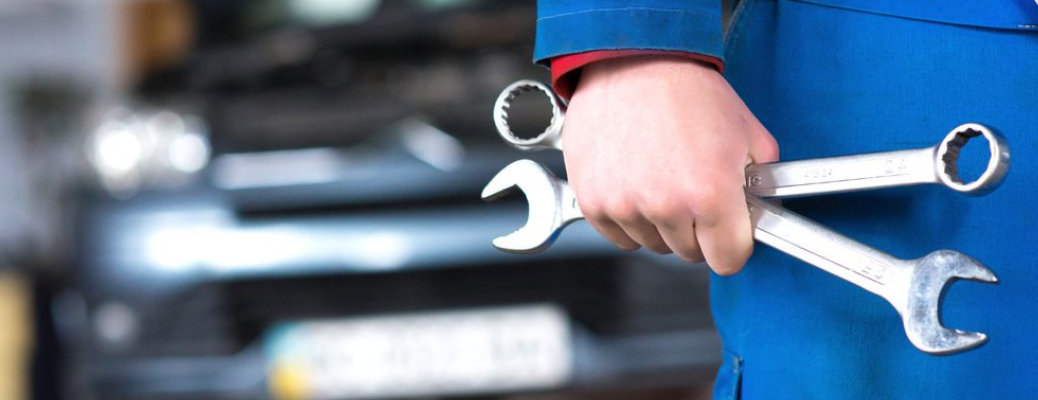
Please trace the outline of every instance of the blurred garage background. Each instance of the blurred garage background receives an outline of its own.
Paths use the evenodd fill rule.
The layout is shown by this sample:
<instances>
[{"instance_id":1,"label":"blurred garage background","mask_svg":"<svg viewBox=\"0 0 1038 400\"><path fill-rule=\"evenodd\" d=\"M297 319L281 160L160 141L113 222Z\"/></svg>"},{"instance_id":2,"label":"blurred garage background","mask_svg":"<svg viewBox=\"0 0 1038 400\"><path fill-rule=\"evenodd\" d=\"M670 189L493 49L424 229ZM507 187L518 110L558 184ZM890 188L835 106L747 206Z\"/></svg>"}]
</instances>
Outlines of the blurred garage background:
<instances>
[{"instance_id":1,"label":"blurred garage background","mask_svg":"<svg viewBox=\"0 0 1038 400\"><path fill-rule=\"evenodd\" d=\"M539 255L509 255L493 249L489 241L522 225L527 217L522 195L490 204L480 201L479 190L501 167L518 158L533 158L564 174L561 155L520 153L501 143L490 119L492 102L503 87L520 78L548 79L547 71L531 64L535 1L425 0L6 0L0 4L0 255L0 399L338 399L491 398L697 399L707 397L721 351L710 317L706 268L644 253L619 253L583 223L568 229L553 248ZM523 114L526 127L533 131L547 116L535 108Z\"/></svg>"}]
</instances>

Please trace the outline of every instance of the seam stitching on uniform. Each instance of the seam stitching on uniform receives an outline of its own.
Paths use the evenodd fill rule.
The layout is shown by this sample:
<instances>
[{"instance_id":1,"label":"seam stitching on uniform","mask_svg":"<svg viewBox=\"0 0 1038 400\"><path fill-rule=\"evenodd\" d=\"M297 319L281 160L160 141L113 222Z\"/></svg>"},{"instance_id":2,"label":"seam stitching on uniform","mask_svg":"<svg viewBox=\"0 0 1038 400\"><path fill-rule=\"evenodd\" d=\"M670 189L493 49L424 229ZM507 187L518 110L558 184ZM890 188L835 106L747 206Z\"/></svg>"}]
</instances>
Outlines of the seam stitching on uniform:
<instances>
[{"instance_id":1,"label":"seam stitching on uniform","mask_svg":"<svg viewBox=\"0 0 1038 400\"><path fill-rule=\"evenodd\" d=\"M1003 30L1017 30L1022 29L1020 24L1016 24L1016 29L1008 26L992 26L972 24L961 21L946 21L934 18L929 18L912 16L900 15L893 13L858 8L819 2L816 0L791 0L791 1L803 4L839 10L844 10L859 13L882 17L919 21L929 23L948 25L976 29Z\"/></svg>"},{"instance_id":2,"label":"seam stitching on uniform","mask_svg":"<svg viewBox=\"0 0 1038 400\"><path fill-rule=\"evenodd\" d=\"M746 24L744 21L748 16L744 16L743 14L749 14L754 6L756 5L756 1L752 0L744 0L740 5L738 19L733 21L733 25L729 36L725 38L724 46L727 51L730 42L732 47L733 46L731 50L734 52L734 46L737 46L739 37L741 36L745 29L743 29Z\"/></svg>"}]
</instances>

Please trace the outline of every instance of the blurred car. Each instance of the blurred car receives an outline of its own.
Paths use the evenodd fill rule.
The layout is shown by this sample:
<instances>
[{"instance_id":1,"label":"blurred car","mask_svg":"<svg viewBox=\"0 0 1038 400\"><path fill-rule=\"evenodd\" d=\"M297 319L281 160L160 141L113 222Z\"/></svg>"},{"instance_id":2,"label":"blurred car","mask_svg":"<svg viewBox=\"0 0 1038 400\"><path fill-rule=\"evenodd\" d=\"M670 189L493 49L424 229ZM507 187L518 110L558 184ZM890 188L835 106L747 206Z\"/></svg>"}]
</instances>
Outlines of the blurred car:
<instances>
[{"instance_id":1,"label":"blurred car","mask_svg":"<svg viewBox=\"0 0 1038 400\"><path fill-rule=\"evenodd\" d=\"M191 28L197 44L177 59L145 67L125 109L98 124L88 145L101 184L78 190L71 287L55 300L55 313L68 356L67 388L71 398L124 399L208 398L347 399L525 395L538 393L643 392L663 389L696 390L710 386L721 352L709 314L707 268L645 253L620 253L583 223L568 229L552 249L539 255L505 255L489 243L525 223L522 195L490 205L479 200L480 189L499 169L518 158L534 158L564 175L561 155L520 153L499 141L489 116L497 91L518 78L546 78L547 71L531 65L535 2L453 1L197 1L175 9ZM190 136L187 156L189 168L176 169L176 142ZM535 127L545 117L534 110L518 128ZM156 140L154 131L173 132Z\"/></svg>"}]
</instances>

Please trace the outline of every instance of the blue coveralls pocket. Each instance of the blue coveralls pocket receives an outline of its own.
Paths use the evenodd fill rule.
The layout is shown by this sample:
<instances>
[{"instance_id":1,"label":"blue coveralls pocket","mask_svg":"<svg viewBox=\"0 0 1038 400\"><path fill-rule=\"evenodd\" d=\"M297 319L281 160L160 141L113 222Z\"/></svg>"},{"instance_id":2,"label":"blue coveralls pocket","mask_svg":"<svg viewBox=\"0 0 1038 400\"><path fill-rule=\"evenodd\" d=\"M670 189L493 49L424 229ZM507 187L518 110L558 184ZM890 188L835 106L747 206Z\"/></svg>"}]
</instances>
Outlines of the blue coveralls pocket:
<instances>
[{"instance_id":1,"label":"blue coveralls pocket","mask_svg":"<svg viewBox=\"0 0 1038 400\"><path fill-rule=\"evenodd\" d=\"M743 366L743 358L728 349L723 349L723 359L722 364L715 379L713 397L714 400L736 400L741 398L741 389Z\"/></svg>"}]
</instances>

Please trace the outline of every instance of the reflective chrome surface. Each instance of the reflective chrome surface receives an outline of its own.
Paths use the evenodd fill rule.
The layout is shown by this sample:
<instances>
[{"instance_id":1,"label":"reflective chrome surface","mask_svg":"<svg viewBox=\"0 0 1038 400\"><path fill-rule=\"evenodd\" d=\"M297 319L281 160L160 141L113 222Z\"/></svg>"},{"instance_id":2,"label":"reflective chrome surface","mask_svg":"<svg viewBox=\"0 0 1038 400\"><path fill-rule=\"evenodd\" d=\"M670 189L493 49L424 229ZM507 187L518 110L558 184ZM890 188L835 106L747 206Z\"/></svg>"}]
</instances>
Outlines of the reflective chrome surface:
<instances>
[{"instance_id":1,"label":"reflective chrome surface","mask_svg":"<svg viewBox=\"0 0 1038 400\"><path fill-rule=\"evenodd\" d=\"M949 354L964 351L983 344L988 338L982 333L948 329L941 326L939 308L944 289L952 280L965 279L989 283L998 283L994 273L975 260L957 252L942 249L917 260L902 260L855 241L779 206L765 202L751 195L747 197L756 239L783 252L817 267L886 299L901 315L909 340L922 351L933 354ZM489 182L482 194L485 200L494 200L518 188L525 194L529 204L529 220L523 228L494 240L493 244L501 250L517 253L536 253L549 247L565 226L583 217L575 198L567 183L551 174L547 169L533 161L519 160L506 167Z\"/></svg>"},{"instance_id":2,"label":"reflective chrome surface","mask_svg":"<svg viewBox=\"0 0 1038 400\"><path fill-rule=\"evenodd\" d=\"M746 173L746 185L750 193L760 197L793 197L867 190L923 184L941 184L955 191L976 196L988 194L999 186L1008 172L1010 157L1009 146L1001 135L986 127L978 124L968 123L951 130L940 143L931 147L916 149L753 165L748 167ZM982 136L987 140L990 157L982 174L975 181L963 182L959 175L959 153L970 139Z\"/></svg>"}]
</instances>

